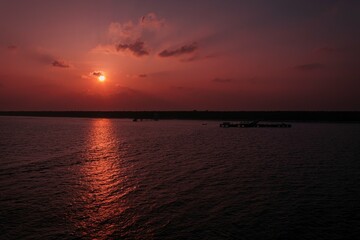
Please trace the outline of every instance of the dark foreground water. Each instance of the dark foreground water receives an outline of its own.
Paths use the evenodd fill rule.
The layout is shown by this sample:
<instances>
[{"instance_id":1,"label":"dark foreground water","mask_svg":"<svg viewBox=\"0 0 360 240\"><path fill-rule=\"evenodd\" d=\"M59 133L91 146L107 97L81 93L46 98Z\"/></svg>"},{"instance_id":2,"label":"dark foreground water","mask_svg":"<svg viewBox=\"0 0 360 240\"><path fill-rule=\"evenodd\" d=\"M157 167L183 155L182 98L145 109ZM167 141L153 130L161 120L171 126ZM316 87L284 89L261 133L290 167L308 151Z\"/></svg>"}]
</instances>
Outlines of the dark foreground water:
<instances>
[{"instance_id":1,"label":"dark foreground water","mask_svg":"<svg viewBox=\"0 0 360 240\"><path fill-rule=\"evenodd\" d=\"M0 239L256 239L357 239L360 235L360 124L294 124L292 129L223 129L218 127L218 122L209 122L205 125L198 121L132 122L128 120L0 117Z\"/></svg>"}]
</instances>

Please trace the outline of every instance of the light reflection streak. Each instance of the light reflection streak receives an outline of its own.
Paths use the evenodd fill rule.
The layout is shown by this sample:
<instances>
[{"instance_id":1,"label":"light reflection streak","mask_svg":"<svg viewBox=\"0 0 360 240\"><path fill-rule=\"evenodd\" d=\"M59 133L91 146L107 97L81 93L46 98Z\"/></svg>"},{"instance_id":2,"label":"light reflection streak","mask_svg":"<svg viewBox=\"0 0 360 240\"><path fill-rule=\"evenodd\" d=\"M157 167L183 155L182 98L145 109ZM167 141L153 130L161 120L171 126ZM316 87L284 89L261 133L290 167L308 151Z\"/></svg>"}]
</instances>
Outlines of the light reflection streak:
<instances>
[{"instance_id":1,"label":"light reflection streak","mask_svg":"<svg viewBox=\"0 0 360 240\"><path fill-rule=\"evenodd\" d=\"M127 204L122 198L126 193L126 189L123 182L126 181L126 174L121 167L121 161L118 151L117 137L114 132L113 122L108 119L97 119L92 122L87 145L87 151L85 157L85 162L81 170L82 175L81 180L82 189L80 199L82 206L77 217L76 226L78 233L80 230L82 237L88 237L92 239L108 239L117 229L117 219L123 211L127 209Z\"/></svg>"}]
</instances>

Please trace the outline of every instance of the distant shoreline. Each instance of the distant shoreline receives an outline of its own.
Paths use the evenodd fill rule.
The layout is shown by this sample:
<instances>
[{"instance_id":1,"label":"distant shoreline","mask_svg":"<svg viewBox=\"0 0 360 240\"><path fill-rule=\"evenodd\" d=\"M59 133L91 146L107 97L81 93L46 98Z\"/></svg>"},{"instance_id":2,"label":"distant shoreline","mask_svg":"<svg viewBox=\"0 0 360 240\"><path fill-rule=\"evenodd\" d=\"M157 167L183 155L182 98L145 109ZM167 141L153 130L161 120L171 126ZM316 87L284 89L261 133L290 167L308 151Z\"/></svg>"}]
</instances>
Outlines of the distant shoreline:
<instances>
[{"instance_id":1,"label":"distant shoreline","mask_svg":"<svg viewBox=\"0 0 360 240\"><path fill-rule=\"evenodd\" d=\"M269 121L307 122L341 122L356 123L360 122L360 111L0 111L0 116L20 116L43 117L62 117L85 118L107 118L130 119L139 119L168 120L172 119L183 120L207 120L230 121L252 120Z\"/></svg>"}]
</instances>

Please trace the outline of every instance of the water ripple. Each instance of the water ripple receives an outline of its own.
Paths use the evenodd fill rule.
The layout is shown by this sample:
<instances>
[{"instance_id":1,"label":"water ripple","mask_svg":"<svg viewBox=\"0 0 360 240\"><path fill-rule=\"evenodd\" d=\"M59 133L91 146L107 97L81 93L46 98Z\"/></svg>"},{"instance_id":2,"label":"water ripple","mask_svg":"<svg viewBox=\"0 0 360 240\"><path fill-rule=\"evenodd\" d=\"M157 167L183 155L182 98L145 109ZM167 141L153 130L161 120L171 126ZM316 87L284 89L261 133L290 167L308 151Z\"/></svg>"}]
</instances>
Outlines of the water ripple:
<instances>
[{"instance_id":1,"label":"water ripple","mask_svg":"<svg viewBox=\"0 0 360 240\"><path fill-rule=\"evenodd\" d=\"M356 238L359 234L357 212L359 199L360 165L360 126L336 124L296 124L290 129L219 129L217 123L211 121L205 126L195 121L172 121L135 123L125 120L93 119L0 118L0 239L7 239L255 239L325 239Z\"/></svg>"}]
</instances>

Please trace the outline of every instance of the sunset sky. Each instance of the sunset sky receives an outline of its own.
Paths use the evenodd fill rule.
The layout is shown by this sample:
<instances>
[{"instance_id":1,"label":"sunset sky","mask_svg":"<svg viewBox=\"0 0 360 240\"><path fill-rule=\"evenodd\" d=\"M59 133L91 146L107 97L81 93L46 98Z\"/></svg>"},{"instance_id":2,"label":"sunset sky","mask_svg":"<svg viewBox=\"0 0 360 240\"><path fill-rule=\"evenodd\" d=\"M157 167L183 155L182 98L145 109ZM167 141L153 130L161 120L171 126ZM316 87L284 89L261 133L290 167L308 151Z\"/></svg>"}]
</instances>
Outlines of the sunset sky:
<instances>
[{"instance_id":1,"label":"sunset sky","mask_svg":"<svg viewBox=\"0 0 360 240\"><path fill-rule=\"evenodd\" d=\"M235 0L195 0L191 1L157 0L117 0L64 0L60 1L38 0L0 0L0 110L226 110L360 110L360 0L318 0L314 1L262 0L247 1Z\"/></svg>"}]
</instances>

